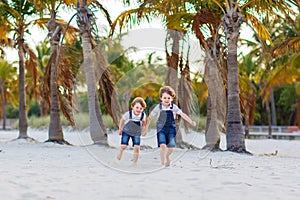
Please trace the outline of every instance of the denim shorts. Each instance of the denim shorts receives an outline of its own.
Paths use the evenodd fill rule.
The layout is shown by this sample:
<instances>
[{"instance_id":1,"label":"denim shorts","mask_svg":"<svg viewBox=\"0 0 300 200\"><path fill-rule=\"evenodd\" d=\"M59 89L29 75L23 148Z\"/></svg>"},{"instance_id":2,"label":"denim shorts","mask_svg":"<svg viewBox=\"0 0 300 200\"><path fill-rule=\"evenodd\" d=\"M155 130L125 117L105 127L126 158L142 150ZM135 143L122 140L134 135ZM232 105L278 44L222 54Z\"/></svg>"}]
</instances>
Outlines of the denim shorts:
<instances>
[{"instance_id":1,"label":"denim shorts","mask_svg":"<svg viewBox=\"0 0 300 200\"><path fill-rule=\"evenodd\" d=\"M129 139L131 138L133 145L133 146L136 145L140 145L140 135L132 136L124 132L122 132L121 143L123 145L128 145L129 143Z\"/></svg>"},{"instance_id":2,"label":"denim shorts","mask_svg":"<svg viewBox=\"0 0 300 200\"><path fill-rule=\"evenodd\" d=\"M158 146L159 148L161 144L166 144L168 148L169 147L175 147L176 145L176 127L172 126L164 126L162 129L158 130L157 137Z\"/></svg>"}]
</instances>

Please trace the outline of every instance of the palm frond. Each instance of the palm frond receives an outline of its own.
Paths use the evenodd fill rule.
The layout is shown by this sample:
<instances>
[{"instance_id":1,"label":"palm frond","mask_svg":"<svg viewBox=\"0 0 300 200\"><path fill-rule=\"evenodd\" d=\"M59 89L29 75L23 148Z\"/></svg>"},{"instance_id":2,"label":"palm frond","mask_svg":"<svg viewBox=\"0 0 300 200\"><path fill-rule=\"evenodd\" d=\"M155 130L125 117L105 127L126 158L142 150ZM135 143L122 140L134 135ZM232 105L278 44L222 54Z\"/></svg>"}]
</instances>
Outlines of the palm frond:
<instances>
[{"instance_id":1,"label":"palm frond","mask_svg":"<svg viewBox=\"0 0 300 200\"><path fill-rule=\"evenodd\" d=\"M246 20L251 22L251 24L256 31L258 35L261 39L270 41L272 44L272 41L270 37L270 35L268 31L264 25L253 15L251 13L247 13L245 14L246 16Z\"/></svg>"},{"instance_id":2,"label":"palm frond","mask_svg":"<svg viewBox=\"0 0 300 200\"><path fill-rule=\"evenodd\" d=\"M223 11L221 12L225 13L225 11L223 7L220 2L219 2L216 0L211 0ZM228 6L228 1L226 1L226 8L228 8L229 4Z\"/></svg>"},{"instance_id":3,"label":"palm frond","mask_svg":"<svg viewBox=\"0 0 300 200\"><path fill-rule=\"evenodd\" d=\"M6 13L2 13L5 14L9 17L11 16L16 19L20 19L22 17L21 14L23 13L16 11L18 10L13 9L8 3L9 2L4 3L2 0L0 3L0 9L4 11Z\"/></svg>"},{"instance_id":4,"label":"palm frond","mask_svg":"<svg viewBox=\"0 0 300 200\"><path fill-rule=\"evenodd\" d=\"M117 97L117 92L113 81L112 80L108 66L108 65L105 58L102 53L102 51L100 45L98 45L94 50L96 58L93 59L95 59L95 63L96 79L98 80L99 86L99 91L101 98L103 104L106 109L106 110L112 118L116 126L117 126L119 122L120 112L121 114L120 108Z\"/></svg>"},{"instance_id":5,"label":"palm frond","mask_svg":"<svg viewBox=\"0 0 300 200\"><path fill-rule=\"evenodd\" d=\"M44 79L43 81L41 91L42 89L42 96L45 100L48 106L50 107L50 84L51 68L52 63L56 61L57 53L57 51L54 51L50 56L49 60L45 68L44 75Z\"/></svg>"},{"instance_id":6,"label":"palm frond","mask_svg":"<svg viewBox=\"0 0 300 200\"><path fill-rule=\"evenodd\" d=\"M266 85L264 89L261 90L261 95L263 96L263 100L265 103L268 99L269 98L271 89L285 84L290 84L296 82L297 78L299 77L299 73L296 69L280 68L275 68L269 75L269 81Z\"/></svg>"},{"instance_id":7,"label":"palm frond","mask_svg":"<svg viewBox=\"0 0 300 200\"><path fill-rule=\"evenodd\" d=\"M291 67L297 69L299 69L300 67L300 53L298 53L292 57L291 62Z\"/></svg>"},{"instance_id":8,"label":"palm frond","mask_svg":"<svg viewBox=\"0 0 300 200\"><path fill-rule=\"evenodd\" d=\"M175 13L171 15L168 15L166 19L167 23L167 28L173 30L186 31L191 25L194 18L195 14L184 12L186 13Z\"/></svg>"},{"instance_id":9,"label":"palm frond","mask_svg":"<svg viewBox=\"0 0 300 200\"><path fill-rule=\"evenodd\" d=\"M111 28L109 36L110 38L113 35L118 24L119 25L120 33L122 29L125 22L129 22L129 26L133 24L131 23L136 21L136 17L139 10L137 7L136 9L132 9L121 13L111 25Z\"/></svg>"},{"instance_id":10,"label":"palm frond","mask_svg":"<svg viewBox=\"0 0 300 200\"><path fill-rule=\"evenodd\" d=\"M65 21L60 19L55 19L56 23L61 26L64 32L66 31L65 37L68 43L71 43L75 41L77 37L77 35L79 31L79 29L73 26L68 25L68 22ZM51 18L42 18L40 19L34 20L33 24L36 25L37 25L42 29L46 29L47 24ZM66 29L67 27L67 31Z\"/></svg>"},{"instance_id":11,"label":"palm frond","mask_svg":"<svg viewBox=\"0 0 300 200\"><path fill-rule=\"evenodd\" d=\"M24 44L24 49L27 55L28 55L28 59L26 60L25 65L26 69L28 70L33 82L33 86L27 85L27 91L33 90L33 92L36 98L39 96L39 91L37 87L36 88L37 84L38 76L37 69L38 61L36 56L34 52L28 45L29 44Z\"/></svg>"},{"instance_id":12,"label":"palm frond","mask_svg":"<svg viewBox=\"0 0 300 200\"><path fill-rule=\"evenodd\" d=\"M59 95L60 108L65 118L69 121L70 125L74 127L75 126L75 122L73 112L73 107L71 103L70 105L70 98L66 97L64 94L60 93L58 93Z\"/></svg>"},{"instance_id":13,"label":"palm frond","mask_svg":"<svg viewBox=\"0 0 300 200\"><path fill-rule=\"evenodd\" d=\"M72 45L67 44L69 45L64 46L62 53L61 51L60 60L58 65L57 78L57 87L58 92L60 95L60 107L63 114L73 127L74 126L75 126L73 111L74 106L73 103L73 86L74 74L72 66L77 65L74 61L74 55L76 58L79 57L73 54L71 56L69 53L69 47L70 49Z\"/></svg>"},{"instance_id":14,"label":"palm frond","mask_svg":"<svg viewBox=\"0 0 300 200\"><path fill-rule=\"evenodd\" d=\"M293 37L289 38L277 46L273 48L272 53L273 51L274 56L281 56L292 50L296 52L300 50L300 36L296 37Z\"/></svg>"},{"instance_id":15,"label":"palm frond","mask_svg":"<svg viewBox=\"0 0 300 200\"><path fill-rule=\"evenodd\" d=\"M100 7L100 9L104 14L106 18L106 19L111 27L112 25L112 21L110 16L108 10L104 8L104 6L96 0L92 0L93 5L94 3L99 9Z\"/></svg>"}]
</instances>

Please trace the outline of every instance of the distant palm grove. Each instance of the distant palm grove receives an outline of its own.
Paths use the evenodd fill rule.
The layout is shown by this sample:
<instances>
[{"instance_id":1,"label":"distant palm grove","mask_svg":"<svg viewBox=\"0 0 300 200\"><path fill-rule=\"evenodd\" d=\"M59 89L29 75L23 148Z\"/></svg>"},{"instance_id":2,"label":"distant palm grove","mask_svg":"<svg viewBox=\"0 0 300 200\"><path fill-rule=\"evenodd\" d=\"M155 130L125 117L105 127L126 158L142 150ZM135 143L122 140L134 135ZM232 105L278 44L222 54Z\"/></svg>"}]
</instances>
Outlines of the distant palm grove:
<instances>
[{"instance_id":1,"label":"distant palm grove","mask_svg":"<svg viewBox=\"0 0 300 200\"><path fill-rule=\"evenodd\" d=\"M62 115L72 127L77 127L74 118L75 113L86 112L89 116L89 130L92 141L96 144L107 145L107 128L102 116L109 115L117 128L121 113L127 110L132 99L137 96L143 97L147 103L147 115L153 105L158 102L158 90L163 85L169 85L175 89L177 95L175 101L184 112L190 114L197 121L201 116L206 118L205 134L206 142L205 148L219 150L220 132L225 132L227 150L237 152L247 152L245 145L245 127L252 125L263 125L300 126L300 27L300 0L238 0L126 0L120 1L88 0L0 0L0 112L4 130L7 118L18 118L19 139L28 139L28 116L50 116L47 142L68 143L64 138L61 120ZM122 38L133 27L137 27L141 24L151 24L154 20L160 22L165 31L164 56L157 56L155 47L144 59L137 61L130 57L127 50L122 45ZM202 70L192 70L190 55L192 50L188 38L194 38L201 51L196 59ZM36 27L43 29L47 34L46 39L35 46L29 43L33 40L32 30ZM104 5L122 3L127 10L121 10L115 18L111 18L111 13L116 11L113 6ZM15 53L16 62L8 62L7 55L13 49ZM176 137L178 145L183 144L180 130ZM246 30L247 38L242 38L240 33ZM65 13L72 13L66 19ZM152 35L145 35L145 40ZM185 129L190 128L184 123ZM129 48L134 51L134 46Z\"/></svg>"}]
</instances>

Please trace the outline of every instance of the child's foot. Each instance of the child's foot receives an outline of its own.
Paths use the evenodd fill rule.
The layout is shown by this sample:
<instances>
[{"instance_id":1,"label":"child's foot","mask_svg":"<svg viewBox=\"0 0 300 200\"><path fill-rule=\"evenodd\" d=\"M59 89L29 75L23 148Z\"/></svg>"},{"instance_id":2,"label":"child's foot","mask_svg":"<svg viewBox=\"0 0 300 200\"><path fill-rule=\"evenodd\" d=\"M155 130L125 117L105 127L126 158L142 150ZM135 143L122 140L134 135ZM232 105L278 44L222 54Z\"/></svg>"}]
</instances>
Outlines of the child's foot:
<instances>
[{"instance_id":1,"label":"child's foot","mask_svg":"<svg viewBox=\"0 0 300 200\"><path fill-rule=\"evenodd\" d=\"M117 160L121 160L121 155L119 155L115 158L117 158Z\"/></svg>"},{"instance_id":2,"label":"child's foot","mask_svg":"<svg viewBox=\"0 0 300 200\"><path fill-rule=\"evenodd\" d=\"M165 166L168 167L170 166L171 161L169 157L167 157L166 160Z\"/></svg>"}]
</instances>

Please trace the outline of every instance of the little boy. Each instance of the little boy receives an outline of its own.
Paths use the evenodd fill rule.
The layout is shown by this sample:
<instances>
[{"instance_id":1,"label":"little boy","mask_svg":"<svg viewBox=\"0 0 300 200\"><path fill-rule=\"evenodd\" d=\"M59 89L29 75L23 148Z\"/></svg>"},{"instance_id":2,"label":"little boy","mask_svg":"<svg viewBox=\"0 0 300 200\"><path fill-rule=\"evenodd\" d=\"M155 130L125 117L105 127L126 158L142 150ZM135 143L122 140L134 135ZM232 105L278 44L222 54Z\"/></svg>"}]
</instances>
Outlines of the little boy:
<instances>
[{"instance_id":1,"label":"little boy","mask_svg":"<svg viewBox=\"0 0 300 200\"><path fill-rule=\"evenodd\" d=\"M157 132L157 137L158 147L160 147L160 151L161 165L164 166L169 166L171 161L169 156L173 153L173 149L176 145L176 125L175 120L176 114L180 115L181 117L193 126L196 126L196 122L194 121L172 102L175 97L175 93L173 89L169 86L165 86L161 88L160 87L159 96L161 102L157 105L154 108L149 115L147 119L147 128L150 122L154 116L159 116L156 124ZM165 151L168 146L168 152Z\"/></svg>"},{"instance_id":2,"label":"little boy","mask_svg":"<svg viewBox=\"0 0 300 200\"><path fill-rule=\"evenodd\" d=\"M119 135L122 135L121 142L121 146L120 151L117 157L118 160L121 160L124 151L127 147L129 142L130 137L131 139L133 144L134 150L133 161L136 165L138 160L140 149L140 136L145 134L146 116L147 115L143 112L146 107L146 103L143 98L139 97L136 97L131 104L131 109L123 114L119 124Z\"/></svg>"}]
</instances>

